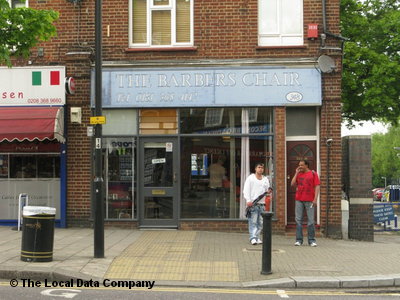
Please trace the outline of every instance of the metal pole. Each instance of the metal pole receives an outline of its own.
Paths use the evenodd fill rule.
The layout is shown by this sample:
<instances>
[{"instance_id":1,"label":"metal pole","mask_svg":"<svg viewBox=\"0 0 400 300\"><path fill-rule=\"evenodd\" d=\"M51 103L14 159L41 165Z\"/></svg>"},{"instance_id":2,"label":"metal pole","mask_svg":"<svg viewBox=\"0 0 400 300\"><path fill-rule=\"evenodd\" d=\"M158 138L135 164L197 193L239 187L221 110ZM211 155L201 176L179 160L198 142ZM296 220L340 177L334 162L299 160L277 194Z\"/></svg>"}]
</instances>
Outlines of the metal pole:
<instances>
[{"instance_id":1,"label":"metal pole","mask_svg":"<svg viewBox=\"0 0 400 300\"><path fill-rule=\"evenodd\" d=\"M262 267L261 274L263 275L267 275L272 273L271 268L271 260L272 246L271 248L272 242L272 223L271 225L273 213L269 212L263 212L261 214L263 218L263 237L262 258Z\"/></svg>"},{"instance_id":2,"label":"metal pole","mask_svg":"<svg viewBox=\"0 0 400 300\"><path fill-rule=\"evenodd\" d=\"M95 170L94 189L95 193L94 218L94 258L104 258L104 213L102 192L103 190L102 165L102 144L101 140L102 134L102 124L95 124L95 149L94 153L95 157ZM102 0L96 0L95 7L95 116L102 116L102 19L101 8L102 4Z\"/></svg>"}]
</instances>

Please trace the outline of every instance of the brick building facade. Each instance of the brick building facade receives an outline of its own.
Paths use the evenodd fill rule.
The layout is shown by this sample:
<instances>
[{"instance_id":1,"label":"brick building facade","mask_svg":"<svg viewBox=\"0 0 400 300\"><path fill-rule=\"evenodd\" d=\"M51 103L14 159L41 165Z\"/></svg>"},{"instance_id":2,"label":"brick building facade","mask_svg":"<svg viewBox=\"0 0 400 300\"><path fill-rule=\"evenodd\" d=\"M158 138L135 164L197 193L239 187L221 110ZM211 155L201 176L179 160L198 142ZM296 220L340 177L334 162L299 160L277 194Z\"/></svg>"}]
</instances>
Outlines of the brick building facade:
<instances>
[{"instance_id":1,"label":"brick building facade","mask_svg":"<svg viewBox=\"0 0 400 300\"><path fill-rule=\"evenodd\" d=\"M273 230L277 233L284 233L294 228L293 191L289 186L297 159L310 159L312 168L320 173L321 189L317 215L318 229L332 237L341 237L341 72L342 42L339 36L339 0L316 1L312 0L295 1L295 5L273 0L176 0L147 1L148 9L140 8L144 1L104 0L102 6L103 58L103 109L109 128L103 134L105 181L106 224L132 228L169 226L184 229L236 231L247 231L247 222L243 218L240 191L242 176L252 170L255 161L262 160L268 165L267 172L275 189L271 205L274 213ZM37 56L38 49L32 49L31 66L65 66L66 75L75 78L76 92L66 98L66 194L65 209L67 226L91 226L92 151L94 142L86 135L89 118L93 113L93 100L95 38L94 17L95 1L29 0L29 7L40 9L54 9L61 15L56 24L59 35L42 45L44 56ZM182 87L186 88L188 100L195 95L214 97L212 101L194 105L177 103L174 99L165 98L166 105L142 103L151 98L132 93L137 102L129 102L130 92L118 98L118 88L126 84L136 86L140 91L155 84L150 80L153 76L158 78L155 95L175 93ZM172 158L176 166L171 174L164 168L161 176L172 176L177 185L174 192L147 183L146 171L151 166L144 161L149 154L153 175L172 152L179 156ZM209 191L209 166L218 158L223 158L228 184ZM131 132L117 132L119 127L112 124L113 120L128 118L126 110L135 121L130 126ZM334 63L334 70L322 71L318 61L321 56L331 58ZM82 108L82 123L72 123L70 119L71 108ZM250 114L255 113L255 121L248 117L250 132L243 129L243 110L248 109ZM241 90L231 90L243 84L242 91L250 97L234 104L235 95ZM275 99L274 94L287 86L296 86L282 99ZM121 172L123 162L130 165L122 181L122 174L113 174L116 164ZM310 24L318 24L317 38L308 38ZM133 16L139 12L147 15L147 22L138 24ZM216 201L203 205L200 201L210 198L217 191ZM247 164L243 141L250 138ZM276 8L274 18L266 8L270 6ZM296 16L292 24L286 16L286 12ZM29 65L27 61L17 60L15 66ZM120 183L112 185L112 176L117 176ZM132 204L121 202L120 206L114 204L122 198ZM165 15L177 16L171 22ZM212 85L214 94L205 90ZM130 156L130 160L122 160L123 155ZM119 83L112 78L122 79Z\"/></svg>"}]
</instances>

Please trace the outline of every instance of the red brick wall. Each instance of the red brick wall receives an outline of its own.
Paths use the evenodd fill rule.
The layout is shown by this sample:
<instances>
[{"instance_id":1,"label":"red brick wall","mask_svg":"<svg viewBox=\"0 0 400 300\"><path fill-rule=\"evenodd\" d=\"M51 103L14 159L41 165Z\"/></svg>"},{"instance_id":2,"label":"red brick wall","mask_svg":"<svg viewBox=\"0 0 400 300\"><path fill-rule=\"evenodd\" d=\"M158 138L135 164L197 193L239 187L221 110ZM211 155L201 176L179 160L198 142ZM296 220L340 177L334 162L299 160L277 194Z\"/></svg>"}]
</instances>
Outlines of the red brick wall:
<instances>
[{"instance_id":1,"label":"red brick wall","mask_svg":"<svg viewBox=\"0 0 400 300\"><path fill-rule=\"evenodd\" d=\"M320 0L304 0L304 28L305 44L301 47L257 47L257 0L194 0L194 48L183 51L128 51L128 0L104 0L102 8L103 20L103 61L133 62L155 60L166 60L171 61L209 59L242 59L255 60L260 59L271 62L293 58L302 58L315 59L322 54L328 54L335 59L338 72L323 75L323 105L321 109L320 139L321 187L321 227L324 228L327 209L327 148L325 144L326 138L333 138L330 157L329 225L333 235L340 231L341 146L340 135L341 52L336 50L320 50L320 39L310 40L306 39L307 23L319 23L319 33L322 33L322 6ZM60 18L57 23L58 36L51 41L40 45L44 50L44 58L37 57L35 48L30 59L35 65L59 64L66 65L68 75L76 78L77 90L75 95L67 97L67 108L78 106L83 107L83 124L68 124L68 225L87 225L90 214L90 141L86 134L86 127L89 123L90 109L90 66L93 61L94 47L94 1L84 0L81 6L76 6L65 0L32 0L28 2L32 8L51 8L60 12ZM275 109L276 155L276 196L277 212L275 216L274 230L282 233L285 229L286 170L285 143L285 109L279 106ZM339 0L327 1L327 28L331 33L339 34ZM182 222L181 228L213 227L211 222ZM340 43L336 40L328 37L327 46L340 47ZM110 37L106 36L108 25L110 29ZM27 64L20 59L17 64ZM88 52L81 54L71 54L74 52ZM228 227L234 223L228 222Z\"/></svg>"}]
</instances>

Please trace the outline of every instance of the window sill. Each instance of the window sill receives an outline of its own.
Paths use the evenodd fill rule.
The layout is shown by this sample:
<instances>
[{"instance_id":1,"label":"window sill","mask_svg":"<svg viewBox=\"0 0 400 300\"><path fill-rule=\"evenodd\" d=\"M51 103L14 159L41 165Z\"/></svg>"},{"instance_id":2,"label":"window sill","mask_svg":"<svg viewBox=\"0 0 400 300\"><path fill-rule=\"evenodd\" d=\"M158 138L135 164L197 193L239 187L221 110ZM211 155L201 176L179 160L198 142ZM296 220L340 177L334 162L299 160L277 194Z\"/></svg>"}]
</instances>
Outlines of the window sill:
<instances>
[{"instance_id":1,"label":"window sill","mask_svg":"<svg viewBox=\"0 0 400 300\"><path fill-rule=\"evenodd\" d=\"M305 45L297 45L299 46L294 45L292 46L256 46L256 50L260 50L275 49L305 49L308 47Z\"/></svg>"},{"instance_id":2,"label":"window sill","mask_svg":"<svg viewBox=\"0 0 400 300\"><path fill-rule=\"evenodd\" d=\"M190 46L186 47L148 47L128 48L124 51L127 52L166 52L185 51L197 51L197 47L193 46Z\"/></svg>"}]
</instances>

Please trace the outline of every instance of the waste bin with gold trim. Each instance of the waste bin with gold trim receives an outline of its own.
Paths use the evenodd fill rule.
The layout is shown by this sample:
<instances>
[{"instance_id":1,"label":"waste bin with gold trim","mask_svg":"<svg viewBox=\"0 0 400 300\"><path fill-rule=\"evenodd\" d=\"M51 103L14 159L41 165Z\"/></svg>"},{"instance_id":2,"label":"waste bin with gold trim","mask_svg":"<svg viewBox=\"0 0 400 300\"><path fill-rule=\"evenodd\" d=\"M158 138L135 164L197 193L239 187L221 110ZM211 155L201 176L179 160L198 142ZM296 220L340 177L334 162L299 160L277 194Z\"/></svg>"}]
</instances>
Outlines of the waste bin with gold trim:
<instances>
[{"instance_id":1,"label":"waste bin with gold trim","mask_svg":"<svg viewBox=\"0 0 400 300\"><path fill-rule=\"evenodd\" d=\"M47 262L52 261L53 257L54 228L56 209L51 207L35 206L25 206L23 209L22 245L21 250L21 260L31 262Z\"/></svg>"}]
</instances>

